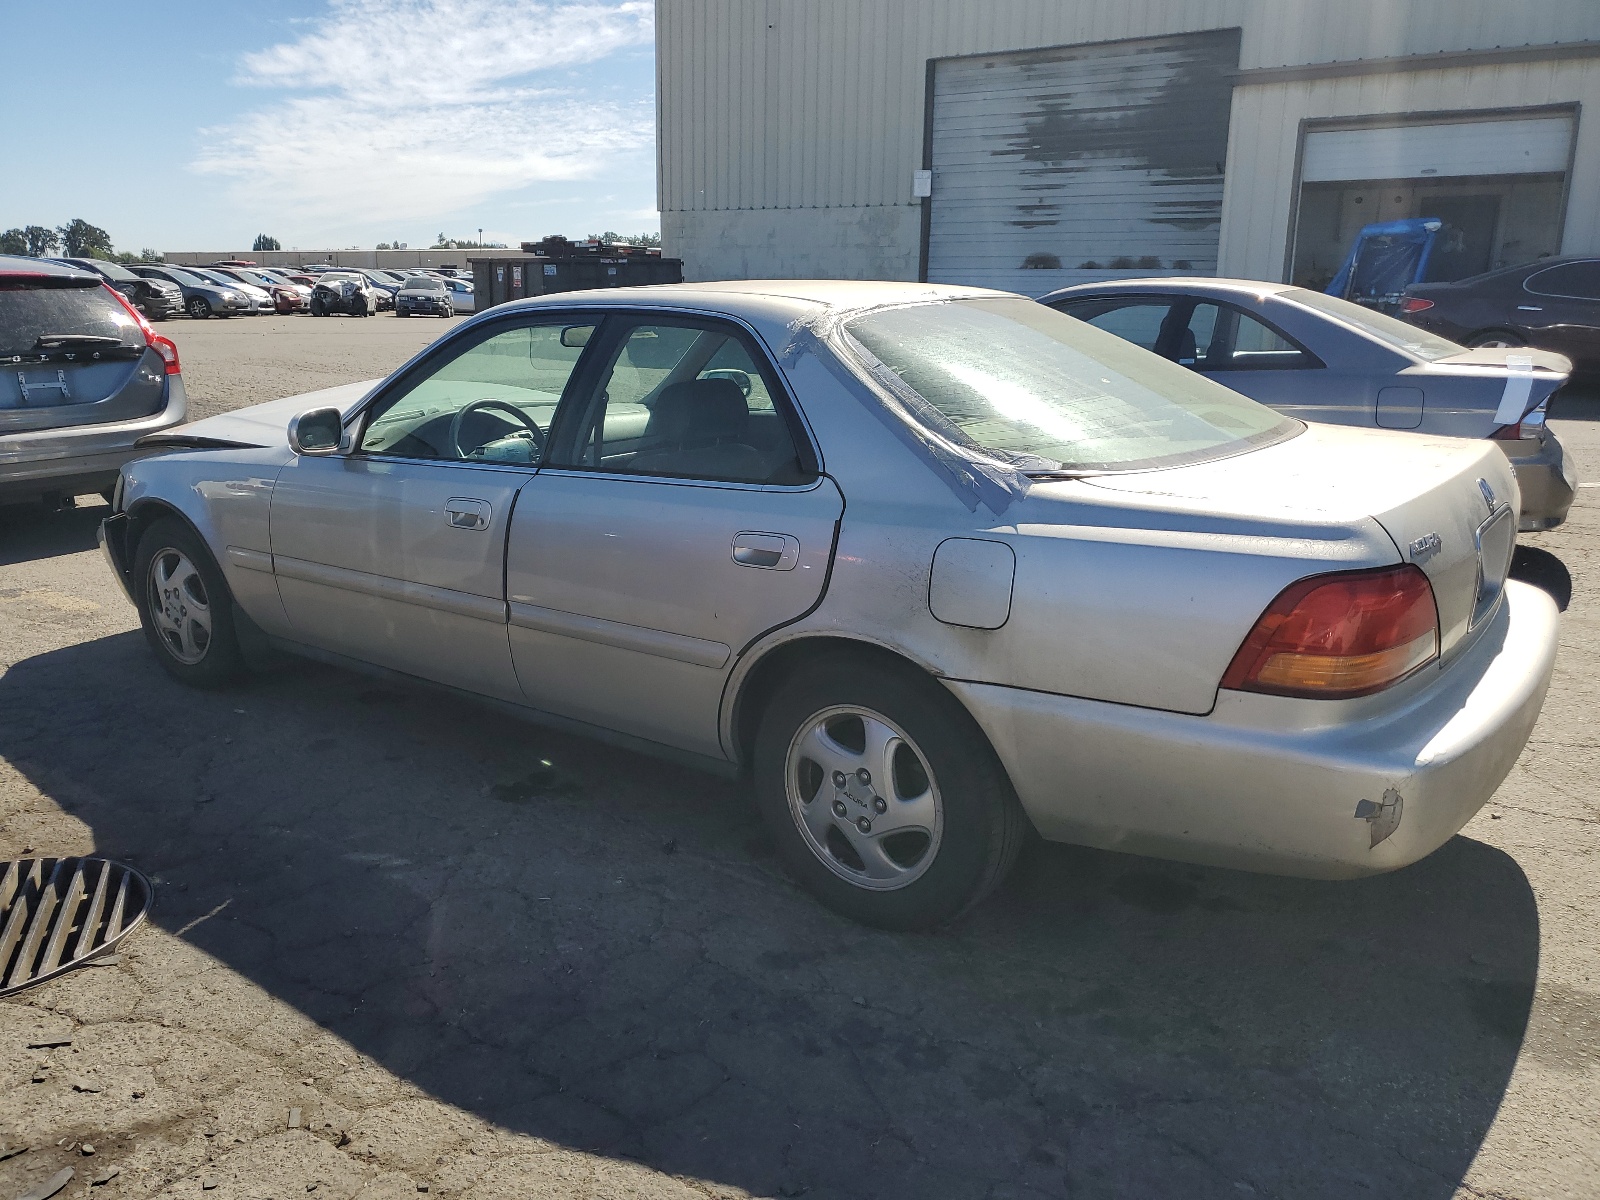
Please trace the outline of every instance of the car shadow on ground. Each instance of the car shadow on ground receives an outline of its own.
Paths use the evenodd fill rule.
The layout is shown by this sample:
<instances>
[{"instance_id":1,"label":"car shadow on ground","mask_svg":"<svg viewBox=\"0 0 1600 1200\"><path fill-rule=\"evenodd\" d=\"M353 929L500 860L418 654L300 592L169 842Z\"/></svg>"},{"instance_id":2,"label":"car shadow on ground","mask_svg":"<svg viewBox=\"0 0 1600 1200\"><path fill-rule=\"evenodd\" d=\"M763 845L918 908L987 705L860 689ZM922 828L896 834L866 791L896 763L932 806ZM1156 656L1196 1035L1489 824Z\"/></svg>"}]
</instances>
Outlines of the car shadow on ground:
<instances>
[{"instance_id":1,"label":"car shadow on ground","mask_svg":"<svg viewBox=\"0 0 1600 1200\"><path fill-rule=\"evenodd\" d=\"M1513 578L1526 582L1547 592L1557 604L1559 610L1565 612L1571 600L1573 583L1570 572L1562 560L1545 549L1526 545L1518 545L1515 549L1509 574Z\"/></svg>"},{"instance_id":2,"label":"car shadow on ground","mask_svg":"<svg viewBox=\"0 0 1600 1200\"><path fill-rule=\"evenodd\" d=\"M764 1195L862 1197L1126 1195L1452 1196L1496 1113L1523 1041L1537 967L1539 918L1527 878L1502 852L1462 836L1404 872L1350 883L1306 882L1203 869L1069 847L1034 846L1005 890L955 928L935 935L892 935L857 927L824 911L784 879L738 785L521 723L454 698L312 666L293 666L214 695L170 683L132 632L36 656L0 677L0 752L53 801L90 825L100 852L137 863L159 881L154 919L434 1096L504 1127Z\"/></svg>"},{"instance_id":3,"label":"car shadow on ground","mask_svg":"<svg viewBox=\"0 0 1600 1200\"><path fill-rule=\"evenodd\" d=\"M97 545L97 530L100 522L111 510L97 497L85 497L81 507L51 510L39 505L0 505L0 567L94 550Z\"/></svg>"}]
</instances>

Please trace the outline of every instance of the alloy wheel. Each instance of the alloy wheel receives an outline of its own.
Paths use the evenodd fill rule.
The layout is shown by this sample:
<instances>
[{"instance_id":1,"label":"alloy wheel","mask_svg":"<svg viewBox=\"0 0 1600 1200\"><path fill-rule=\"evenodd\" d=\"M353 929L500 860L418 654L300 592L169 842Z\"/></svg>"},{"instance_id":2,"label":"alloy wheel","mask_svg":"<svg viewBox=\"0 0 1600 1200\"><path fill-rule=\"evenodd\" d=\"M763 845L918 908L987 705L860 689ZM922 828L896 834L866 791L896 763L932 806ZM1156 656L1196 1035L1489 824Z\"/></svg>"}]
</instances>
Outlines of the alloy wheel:
<instances>
[{"instance_id":1,"label":"alloy wheel","mask_svg":"<svg viewBox=\"0 0 1600 1200\"><path fill-rule=\"evenodd\" d=\"M876 892L905 888L923 875L936 858L943 830L943 803L927 758L901 728L881 714L859 706L836 706L822 710L803 722L790 744L785 763L785 784L790 813L807 846L832 872L853 885Z\"/></svg>"},{"instance_id":2,"label":"alloy wheel","mask_svg":"<svg viewBox=\"0 0 1600 1200\"><path fill-rule=\"evenodd\" d=\"M203 579L189 558L180 550L168 547L151 558L147 582L149 610L157 633L170 654L180 663L192 666L202 661L211 645L213 625L209 599Z\"/></svg>"}]
</instances>

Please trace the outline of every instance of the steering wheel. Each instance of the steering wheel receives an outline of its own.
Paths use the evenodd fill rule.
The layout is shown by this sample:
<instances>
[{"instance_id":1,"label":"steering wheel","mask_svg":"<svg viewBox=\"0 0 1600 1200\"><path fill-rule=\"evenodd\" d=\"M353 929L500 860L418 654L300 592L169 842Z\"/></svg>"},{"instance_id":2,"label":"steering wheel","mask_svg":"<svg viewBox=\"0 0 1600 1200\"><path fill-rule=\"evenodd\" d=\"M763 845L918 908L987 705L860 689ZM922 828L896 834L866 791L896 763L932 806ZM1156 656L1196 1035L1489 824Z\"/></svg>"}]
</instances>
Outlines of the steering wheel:
<instances>
[{"instance_id":1,"label":"steering wheel","mask_svg":"<svg viewBox=\"0 0 1600 1200\"><path fill-rule=\"evenodd\" d=\"M448 435L448 447L453 449L456 457L462 459L470 457L459 442L462 425L468 414L481 410L496 409L512 416L530 432L538 457L542 457L545 446L544 433L533 419L521 409L511 403L493 398L484 398L472 402L460 409L452 419Z\"/></svg>"}]
</instances>

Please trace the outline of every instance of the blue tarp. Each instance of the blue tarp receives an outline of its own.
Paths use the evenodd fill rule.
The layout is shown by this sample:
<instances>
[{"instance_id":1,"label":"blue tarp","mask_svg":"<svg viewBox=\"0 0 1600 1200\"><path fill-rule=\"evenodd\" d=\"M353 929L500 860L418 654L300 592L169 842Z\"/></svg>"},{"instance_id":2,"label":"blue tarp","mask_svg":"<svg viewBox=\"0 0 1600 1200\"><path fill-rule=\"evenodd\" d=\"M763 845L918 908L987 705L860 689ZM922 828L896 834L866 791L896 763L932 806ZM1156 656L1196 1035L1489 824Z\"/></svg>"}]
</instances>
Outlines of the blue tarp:
<instances>
[{"instance_id":1,"label":"blue tarp","mask_svg":"<svg viewBox=\"0 0 1600 1200\"><path fill-rule=\"evenodd\" d=\"M1415 218L1366 225L1360 230L1343 264L1326 290L1327 294L1380 308L1396 306L1407 285L1425 281L1428 262L1443 224L1439 218Z\"/></svg>"}]
</instances>

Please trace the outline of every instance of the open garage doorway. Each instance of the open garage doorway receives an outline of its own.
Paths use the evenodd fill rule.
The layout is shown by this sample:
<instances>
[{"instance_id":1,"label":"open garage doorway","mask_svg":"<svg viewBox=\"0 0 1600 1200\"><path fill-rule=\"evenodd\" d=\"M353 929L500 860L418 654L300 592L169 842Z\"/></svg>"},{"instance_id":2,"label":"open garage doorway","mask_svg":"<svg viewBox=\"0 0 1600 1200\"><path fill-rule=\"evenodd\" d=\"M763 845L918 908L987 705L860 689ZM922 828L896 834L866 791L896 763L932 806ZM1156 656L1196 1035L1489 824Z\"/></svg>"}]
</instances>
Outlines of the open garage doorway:
<instances>
[{"instance_id":1,"label":"open garage doorway","mask_svg":"<svg viewBox=\"0 0 1600 1200\"><path fill-rule=\"evenodd\" d=\"M1443 234L1428 264L1429 281L1448 281L1560 253L1568 171L1576 113L1540 110L1527 115L1338 127L1312 125L1303 133L1299 191L1292 242L1290 281L1319 291L1327 287L1363 226L1405 218L1439 218L1444 224Z\"/></svg>"}]
</instances>

